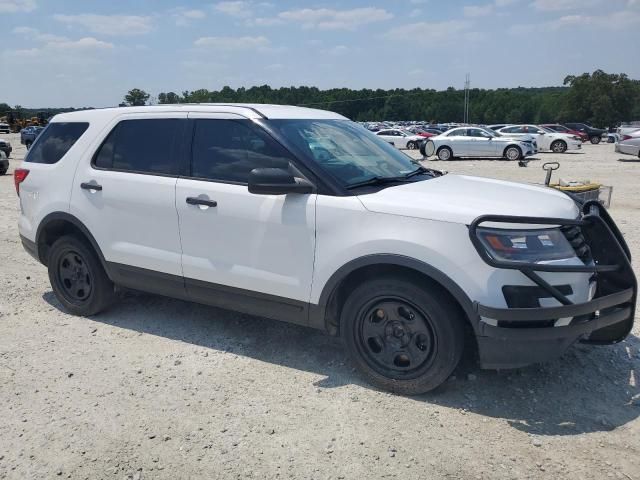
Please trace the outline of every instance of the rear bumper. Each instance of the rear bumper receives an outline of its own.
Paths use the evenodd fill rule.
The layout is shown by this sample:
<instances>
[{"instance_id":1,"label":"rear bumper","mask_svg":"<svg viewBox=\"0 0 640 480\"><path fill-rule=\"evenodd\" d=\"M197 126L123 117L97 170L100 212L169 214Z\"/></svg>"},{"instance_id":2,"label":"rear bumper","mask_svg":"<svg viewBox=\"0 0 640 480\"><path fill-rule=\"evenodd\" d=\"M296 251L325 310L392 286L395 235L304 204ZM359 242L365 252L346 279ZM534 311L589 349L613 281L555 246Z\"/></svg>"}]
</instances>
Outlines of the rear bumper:
<instances>
[{"instance_id":1,"label":"rear bumper","mask_svg":"<svg viewBox=\"0 0 640 480\"><path fill-rule=\"evenodd\" d=\"M520 217L481 217L471 224L470 233L473 242L485 262L495 267L519 270L542 289L561 302L561 306L528 308L500 308L474 303L479 322L476 332L481 364L485 368L515 368L552 359L563 354L567 348L577 341L599 344L607 344L619 342L627 336L633 327L637 294L637 282L630 264L631 256L622 236L604 208L596 202L590 202L584 205L584 214L580 220L540 219ZM474 238L478 225L483 222L527 223L531 224L540 223L577 226L582 228L593 257L593 265L564 267L539 264L516 265L512 262L499 261L491 257ZM586 302L574 304L561 294L558 289L544 281L534 271L585 272L592 273L597 286L593 300ZM555 326L557 319L571 319L570 323L560 326Z\"/></svg>"}]
</instances>

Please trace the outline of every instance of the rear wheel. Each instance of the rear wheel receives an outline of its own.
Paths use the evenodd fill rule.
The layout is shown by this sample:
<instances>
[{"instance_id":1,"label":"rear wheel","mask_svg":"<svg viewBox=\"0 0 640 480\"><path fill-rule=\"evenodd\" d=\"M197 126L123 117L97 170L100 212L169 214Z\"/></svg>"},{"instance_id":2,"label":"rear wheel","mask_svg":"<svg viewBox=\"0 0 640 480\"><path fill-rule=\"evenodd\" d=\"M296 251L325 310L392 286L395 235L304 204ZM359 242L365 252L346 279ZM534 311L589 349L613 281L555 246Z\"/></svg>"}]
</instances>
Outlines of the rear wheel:
<instances>
[{"instance_id":1,"label":"rear wheel","mask_svg":"<svg viewBox=\"0 0 640 480\"><path fill-rule=\"evenodd\" d=\"M346 345L351 358L357 368L369 382L380 388L407 395L417 395L434 389L446 380L458 364L463 350L463 321L457 308L439 288L425 289L402 277L390 276L367 282L354 289L345 303L340 320L341 335Z\"/></svg>"},{"instance_id":2,"label":"rear wheel","mask_svg":"<svg viewBox=\"0 0 640 480\"><path fill-rule=\"evenodd\" d=\"M519 147L515 146L510 146L506 148L504 152L504 156L507 160L514 161L521 159L522 156L522 152Z\"/></svg>"},{"instance_id":3,"label":"rear wheel","mask_svg":"<svg viewBox=\"0 0 640 480\"><path fill-rule=\"evenodd\" d=\"M557 140L552 143L550 147L551 149L554 153L564 153L567 149L567 145L564 141L560 140Z\"/></svg>"},{"instance_id":4,"label":"rear wheel","mask_svg":"<svg viewBox=\"0 0 640 480\"><path fill-rule=\"evenodd\" d=\"M48 272L51 285L57 298L69 312L75 315L88 316L98 313L106 308L114 298L114 286L106 274L96 253L88 244L74 236L63 236L54 242L51 248L48 260Z\"/></svg>"},{"instance_id":5,"label":"rear wheel","mask_svg":"<svg viewBox=\"0 0 640 480\"><path fill-rule=\"evenodd\" d=\"M438 150L437 155L440 161L447 161L451 159L453 155L452 150L448 147L442 147ZM428 147L427 145L427 149L428 151Z\"/></svg>"},{"instance_id":6,"label":"rear wheel","mask_svg":"<svg viewBox=\"0 0 640 480\"><path fill-rule=\"evenodd\" d=\"M601 137L599 136L594 136L590 138L591 143L594 144L599 144L601 141Z\"/></svg>"},{"instance_id":7,"label":"rear wheel","mask_svg":"<svg viewBox=\"0 0 640 480\"><path fill-rule=\"evenodd\" d=\"M8 169L8 166L0 166L0 175L5 175Z\"/></svg>"},{"instance_id":8,"label":"rear wheel","mask_svg":"<svg viewBox=\"0 0 640 480\"><path fill-rule=\"evenodd\" d=\"M407 149L412 150L416 150L418 147L416 142L414 141L409 141L407 144Z\"/></svg>"},{"instance_id":9,"label":"rear wheel","mask_svg":"<svg viewBox=\"0 0 640 480\"><path fill-rule=\"evenodd\" d=\"M27 150L30 149L30 148L32 144L32 142L30 141L26 141L25 144L25 146Z\"/></svg>"}]
</instances>

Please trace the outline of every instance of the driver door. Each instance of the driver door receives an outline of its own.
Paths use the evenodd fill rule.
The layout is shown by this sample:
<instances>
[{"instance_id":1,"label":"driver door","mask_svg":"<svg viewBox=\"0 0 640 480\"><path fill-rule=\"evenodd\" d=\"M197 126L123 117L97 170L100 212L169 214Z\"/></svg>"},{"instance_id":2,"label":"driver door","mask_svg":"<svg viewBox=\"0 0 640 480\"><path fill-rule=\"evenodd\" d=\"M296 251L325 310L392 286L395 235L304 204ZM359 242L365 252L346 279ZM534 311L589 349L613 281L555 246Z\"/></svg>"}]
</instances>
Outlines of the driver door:
<instances>
[{"instance_id":1,"label":"driver door","mask_svg":"<svg viewBox=\"0 0 640 480\"><path fill-rule=\"evenodd\" d=\"M496 144L488 133L478 128L468 128L467 133L470 151L469 156L482 157L492 157L496 155Z\"/></svg>"},{"instance_id":2,"label":"driver door","mask_svg":"<svg viewBox=\"0 0 640 480\"><path fill-rule=\"evenodd\" d=\"M178 213L182 246L182 266L187 293L193 300L267 316L271 310L274 317L306 325L306 313L310 294L315 251L315 228L316 194L265 195L249 193L247 185L249 172L254 168L282 167L282 163L293 160L285 149L251 121L234 114L189 113L192 143L189 155L189 178L179 178L176 185L176 206Z\"/></svg>"}]
</instances>

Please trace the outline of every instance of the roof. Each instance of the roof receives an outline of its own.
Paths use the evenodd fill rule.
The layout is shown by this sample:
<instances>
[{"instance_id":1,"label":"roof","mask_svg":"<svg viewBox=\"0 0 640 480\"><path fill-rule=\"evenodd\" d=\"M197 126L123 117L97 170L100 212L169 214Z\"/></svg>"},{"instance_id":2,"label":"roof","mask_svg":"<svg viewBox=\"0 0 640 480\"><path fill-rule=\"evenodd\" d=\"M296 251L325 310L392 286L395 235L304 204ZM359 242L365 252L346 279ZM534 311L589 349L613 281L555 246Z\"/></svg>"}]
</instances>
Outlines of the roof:
<instances>
[{"instance_id":1,"label":"roof","mask_svg":"<svg viewBox=\"0 0 640 480\"><path fill-rule=\"evenodd\" d=\"M347 119L341 115L330 111L301 107L282 105L258 104L245 104L202 103L198 104L183 104L148 106L122 107L86 110L64 113L55 116L53 122L76 121L98 119L103 119L126 113L137 113L188 112L211 113L236 113L250 119L266 118L275 119Z\"/></svg>"}]
</instances>

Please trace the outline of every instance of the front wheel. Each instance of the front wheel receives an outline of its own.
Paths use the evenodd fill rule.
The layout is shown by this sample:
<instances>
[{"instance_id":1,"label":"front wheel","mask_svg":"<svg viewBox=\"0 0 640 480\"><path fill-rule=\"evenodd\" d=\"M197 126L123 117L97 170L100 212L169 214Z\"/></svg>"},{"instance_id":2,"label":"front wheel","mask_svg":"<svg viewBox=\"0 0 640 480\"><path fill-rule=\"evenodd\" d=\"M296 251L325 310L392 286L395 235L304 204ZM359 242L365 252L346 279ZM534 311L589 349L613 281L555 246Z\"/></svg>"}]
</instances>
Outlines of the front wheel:
<instances>
[{"instance_id":1,"label":"front wheel","mask_svg":"<svg viewBox=\"0 0 640 480\"><path fill-rule=\"evenodd\" d=\"M595 136L590 138L591 143L595 145L595 144L599 144L601 141L601 137L599 136Z\"/></svg>"},{"instance_id":2,"label":"front wheel","mask_svg":"<svg viewBox=\"0 0 640 480\"><path fill-rule=\"evenodd\" d=\"M105 309L112 301L114 294L114 286L106 274L97 255L88 244L74 236L64 236L53 242L48 259L48 272L51 285L56 297L71 314L83 316L93 315Z\"/></svg>"},{"instance_id":3,"label":"front wheel","mask_svg":"<svg viewBox=\"0 0 640 480\"><path fill-rule=\"evenodd\" d=\"M510 146L505 149L504 156L507 160L514 161L521 159L522 155L522 152L519 147L515 146Z\"/></svg>"},{"instance_id":4,"label":"front wheel","mask_svg":"<svg viewBox=\"0 0 640 480\"><path fill-rule=\"evenodd\" d=\"M1 166L0 169L0 176L1 176L5 175L8 170L8 166Z\"/></svg>"},{"instance_id":5,"label":"front wheel","mask_svg":"<svg viewBox=\"0 0 640 480\"><path fill-rule=\"evenodd\" d=\"M453 154L452 155L452 150L448 147L443 147L438 151L437 155L440 161L447 161L451 159Z\"/></svg>"},{"instance_id":6,"label":"front wheel","mask_svg":"<svg viewBox=\"0 0 640 480\"><path fill-rule=\"evenodd\" d=\"M551 145L551 150L555 153L564 153L567 149L567 145L564 141L560 140L555 140Z\"/></svg>"},{"instance_id":7,"label":"front wheel","mask_svg":"<svg viewBox=\"0 0 640 480\"><path fill-rule=\"evenodd\" d=\"M457 366L463 352L463 320L458 309L437 286L421 288L404 277L389 276L364 283L354 290L345 303L340 320L341 334L353 363L368 381L379 388L406 395L417 395L434 389L444 382Z\"/></svg>"}]
</instances>

